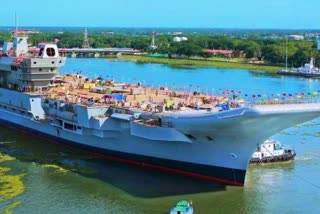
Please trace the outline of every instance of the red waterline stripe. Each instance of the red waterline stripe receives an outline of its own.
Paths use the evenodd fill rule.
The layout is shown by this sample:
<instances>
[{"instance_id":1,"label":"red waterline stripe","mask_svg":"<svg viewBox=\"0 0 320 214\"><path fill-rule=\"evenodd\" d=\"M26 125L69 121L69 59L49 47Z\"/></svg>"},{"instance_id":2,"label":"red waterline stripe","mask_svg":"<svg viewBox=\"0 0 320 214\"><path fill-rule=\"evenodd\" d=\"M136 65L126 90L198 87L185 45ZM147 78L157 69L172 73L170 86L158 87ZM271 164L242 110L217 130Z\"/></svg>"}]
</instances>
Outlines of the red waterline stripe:
<instances>
[{"instance_id":1,"label":"red waterline stripe","mask_svg":"<svg viewBox=\"0 0 320 214\"><path fill-rule=\"evenodd\" d=\"M6 126L10 128L12 128L24 133L30 135L40 138L50 143L55 144L59 144L72 149L74 150L78 150L91 155L97 157L105 159L128 164L151 169L156 169L161 171L173 173L191 177L217 182L218 182L230 185L238 186L242 186L245 184L234 181L221 178L216 178L218 177L204 175L188 171L181 170L163 166L153 164L142 162L132 160L113 156L98 153L94 152L68 144L64 144L59 142L53 141L47 138L40 135L37 135L29 131L22 130L16 127L7 124L3 124Z\"/></svg>"},{"instance_id":2,"label":"red waterline stripe","mask_svg":"<svg viewBox=\"0 0 320 214\"><path fill-rule=\"evenodd\" d=\"M71 146L71 147L75 148L92 155L95 156L114 161L125 163L142 167L146 168L155 169L162 171L188 176L217 182L233 185L238 186L243 186L244 184L238 182L220 178L200 174L182 170L153 164L142 162L132 160L128 159L111 156L94 152L90 151L84 149Z\"/></svg>"}]
</instances>

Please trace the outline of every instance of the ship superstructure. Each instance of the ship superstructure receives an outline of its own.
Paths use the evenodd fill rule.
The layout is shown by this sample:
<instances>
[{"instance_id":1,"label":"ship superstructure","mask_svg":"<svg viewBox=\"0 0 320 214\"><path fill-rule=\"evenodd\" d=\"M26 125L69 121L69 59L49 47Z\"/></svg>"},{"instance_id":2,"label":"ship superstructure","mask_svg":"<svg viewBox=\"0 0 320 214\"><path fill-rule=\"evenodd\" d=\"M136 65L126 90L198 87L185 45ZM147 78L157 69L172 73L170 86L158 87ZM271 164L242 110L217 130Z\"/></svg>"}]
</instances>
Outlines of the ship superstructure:
<instances>
[{"instance_id":1,"label":"ship superstructure","mask_svg":"<svg viewBox=\"0 0 320 214\"><path fill-rule=\"evenodd\" d=\"M241 186L244 184L247 165L256 146L272 135L284 129L320 116L320 103L313 103L297 102L293 104L283 103L265 103L258 105L246 105L236 100L230 100L218 97L209 97L199 93L189 93L159 89L147 88L140 84L115 83L111 80L104 81L100 79L90 80L78 74L65 76L59 76L56 69L64 64L65 58L59 56L56 44L42 44L37 55L28 55L26 45L19 46L20 38L16 37L11 48L9 43L5 44L0 62L1 87L0 92L0 122L5 124L46 137L65 144L70 144L86 150L104 155L105 158L142 166ZM24 38L20 41L25 44Z\"/></svg>"},{"instance_id":2,"label":"ship superstructure","mask_svg":"<svg viewBox=\"0 0 320 214\"><path fill-rule=\"evenodd\" d=\"M39 47L39 52L34 55L30 55L28 51L27 37L14 37L13 42L5 42L2 51L2 57L0 57L0 83L4 88L20 91L30 91L45 90L52 85L56 75L57 75L57 68L64 65L65 61L65 58L59 56L58 47L54 44L41 44Z\"/></svg>"}]
</instances>

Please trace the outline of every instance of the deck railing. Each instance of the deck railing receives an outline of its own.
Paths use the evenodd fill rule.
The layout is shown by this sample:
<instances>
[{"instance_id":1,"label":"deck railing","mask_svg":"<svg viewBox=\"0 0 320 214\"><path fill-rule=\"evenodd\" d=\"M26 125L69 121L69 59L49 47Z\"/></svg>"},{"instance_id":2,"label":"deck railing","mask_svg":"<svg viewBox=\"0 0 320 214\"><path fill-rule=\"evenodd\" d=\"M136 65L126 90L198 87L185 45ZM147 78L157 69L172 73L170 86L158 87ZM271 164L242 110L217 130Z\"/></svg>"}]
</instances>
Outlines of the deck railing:
<instances>
[{"instance_id":1,"label":"deck railing","mask_svg":"<svg viewBox=\"0 0 320 214\"><path fill-rule=\"evenodd\" d=\"M316 103L320 103L320 97L316 96L318 97L309 97L299 98L283 99L281 100L277 99L269 100L256 100L250 101L245 104L248 104L249 106L256 105L268 105L285 104L299 104Z\"/></svg>"}]
</instances>

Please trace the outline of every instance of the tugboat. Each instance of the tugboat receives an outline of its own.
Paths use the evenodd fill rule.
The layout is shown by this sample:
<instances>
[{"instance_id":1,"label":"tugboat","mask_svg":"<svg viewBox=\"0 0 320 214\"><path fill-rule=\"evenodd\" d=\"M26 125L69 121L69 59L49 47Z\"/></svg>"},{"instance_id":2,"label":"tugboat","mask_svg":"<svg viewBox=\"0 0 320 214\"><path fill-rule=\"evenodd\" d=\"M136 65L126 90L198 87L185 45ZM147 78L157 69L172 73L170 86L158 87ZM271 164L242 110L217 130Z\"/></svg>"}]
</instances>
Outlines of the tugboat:
<instances>
[{"instance_id":1,"label":"tugboat","mask_svg":"<svg viewBox=\"0 0 320 214\"><path fill-rule=\"evenodd\" d=\"M261 163L276 162L280 162L287 161L293 159L296 154L293 148L288 147L281 144L278 140L272 139L268 139L263 143L258 146L257 151L253 153L250 163Z\"/></svg>"},{"instance_id":2,"label":"tugboat","mask_svg":"<svg viewBox=\"0 0 320 214\"><path fill-rule=\"evenodd\" d=\"M319 68L315 66L315 62L314 58L311 58L309 63L307 63L302 67L291 69L293 70L288 70L287 68L282 70L277 72L277 74L286 75L300 76L305 77L320 77L320 72Z\"/></svg>"},{"instance_id":3,"label":"tugboat","mask_svg":"<svg viewBox=\"0 0 320 214\"><path fill-rule=\"evenodd\" d=\"M192 201L189 202L185 200L182 200L178 202L177 205L170 210L169 214L193 214L193 212Z\"/></svg>"}]
</instances>

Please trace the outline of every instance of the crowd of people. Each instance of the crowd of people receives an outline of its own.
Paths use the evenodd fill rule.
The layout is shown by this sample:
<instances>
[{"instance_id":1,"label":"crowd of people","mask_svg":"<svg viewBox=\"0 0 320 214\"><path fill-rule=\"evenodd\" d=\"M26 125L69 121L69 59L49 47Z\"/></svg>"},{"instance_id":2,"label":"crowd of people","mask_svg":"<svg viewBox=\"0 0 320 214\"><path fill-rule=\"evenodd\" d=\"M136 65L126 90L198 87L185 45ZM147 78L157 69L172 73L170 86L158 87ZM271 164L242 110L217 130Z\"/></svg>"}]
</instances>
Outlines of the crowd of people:
<instances>
[{"instance_id":1,"label":"crowd of people","mask_svg":"<svg viewBox=\"0 0 320 214\"><path fill-rule=\"evenodd\" d=\"M187 109L210 109L224 102L228 107L237 107L234 102L230 102L229 98L223 97L218 97L211 95L202 94L195 91L192 93L170 90L163 88L158 89L148 88L140 84L122 84L120 89L129 89L125 92L115 93L111 90L115 85L114 80L104 80L100 78L93 79L85 78L79 74L75 75L69 75L63 76L62 81L56 87L49 90L48 95L49 99L58 99L65 102L74 103L80 105L85 105L92 106L97 105L101 106L104 105L125 108L137 108L146 111L153 112L176 111L181 111ZM101 91L99 93L89 90L93 87L101 87Z\"/></svg>"}]
</instances>

